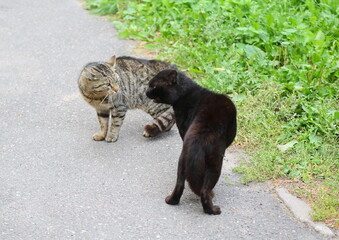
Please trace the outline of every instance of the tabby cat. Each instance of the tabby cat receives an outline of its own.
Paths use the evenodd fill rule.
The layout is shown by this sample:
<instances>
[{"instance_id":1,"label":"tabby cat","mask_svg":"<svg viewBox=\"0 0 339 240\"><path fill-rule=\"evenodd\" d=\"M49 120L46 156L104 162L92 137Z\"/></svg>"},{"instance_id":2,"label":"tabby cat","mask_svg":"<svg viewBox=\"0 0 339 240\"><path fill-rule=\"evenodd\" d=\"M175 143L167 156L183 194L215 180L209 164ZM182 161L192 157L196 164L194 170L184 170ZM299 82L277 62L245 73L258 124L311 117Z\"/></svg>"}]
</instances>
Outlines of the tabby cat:
<instances>
[{"instance_id":1,"label":"tabby cat","mask_svg":"<svg viewBox=\"0 0 339 240\"><path fill-rule=\"evenodd\" d=\"M183 141L183 146L178 165L177 176L177 180L173 193L165 199L166 203L173 205L178 204L182 195L184 188L185 179L187 179L190 187L194 193L200 196L202 205L205 213L217 215L221 213L220 208L214 205L212 201L214 194L212 190L220 177L225 150L233 141L235 137L237 128L236 119L236 109L232 101L225 95L215 93L200 86L182 72L170 69L159 72L150 82L146 95L158 103L172 104L174 111L177 125L181 137Z\"/></svg>"},{"instance_id":2,"label":"tabby cat","mask_svg":"<svg viewBox=\"0 0 339 240\"><path fill-rule=\"evenodd\" d=\"M96 109L101 131L93 135L93 139L97 141L105 140L109 142L117 141L122 124L128 109L140 109L151 115L154 119L154 122L145 126L143 135L146 137L153 137L165 131L169 131L175 122L174 113L171 105L155 103L146 97L145 93L150 79L156 75L160 71L169 68L176 69L176 66L162 61L141 59L128 56L117 57L113 56L108 62L93 62L86 65L81 72L78 81L78 85L81 93L86 102L87 102Z\"/></svg>"}]
</instances>

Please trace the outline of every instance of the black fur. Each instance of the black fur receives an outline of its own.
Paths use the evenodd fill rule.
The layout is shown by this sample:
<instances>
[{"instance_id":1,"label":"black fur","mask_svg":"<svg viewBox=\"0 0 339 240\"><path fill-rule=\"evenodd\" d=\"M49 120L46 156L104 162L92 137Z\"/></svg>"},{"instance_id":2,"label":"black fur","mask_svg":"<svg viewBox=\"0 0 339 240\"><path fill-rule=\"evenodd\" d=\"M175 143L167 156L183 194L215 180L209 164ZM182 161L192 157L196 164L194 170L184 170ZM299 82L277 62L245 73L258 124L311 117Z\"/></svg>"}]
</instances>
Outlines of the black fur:
<instances>
[{"instance_id":1,"label":"black fur","mask_svg":"<svg viewBox=\"0 0 339 240\"><path fill-rule=\"evenodd\" d=\"M156 102L169 104L173 106L177 125L181 137L183 141L183 148L179 159L176 185L171 195L166 198L166 203L174 205L179 203L182 192L183 194L185 178L188 182L190 187L194 193L200 196L204 212L210 214L221 214L220 208L212 203L213 194L212 190L220 177L223 159L226 148L233 142L236 134L236 108L230 99L226 95L217 94L202 87L197 84L183 73L176 70L169 69L159 72L149 83L149 88L145 94Z\"/></svg>"}]
</instances>

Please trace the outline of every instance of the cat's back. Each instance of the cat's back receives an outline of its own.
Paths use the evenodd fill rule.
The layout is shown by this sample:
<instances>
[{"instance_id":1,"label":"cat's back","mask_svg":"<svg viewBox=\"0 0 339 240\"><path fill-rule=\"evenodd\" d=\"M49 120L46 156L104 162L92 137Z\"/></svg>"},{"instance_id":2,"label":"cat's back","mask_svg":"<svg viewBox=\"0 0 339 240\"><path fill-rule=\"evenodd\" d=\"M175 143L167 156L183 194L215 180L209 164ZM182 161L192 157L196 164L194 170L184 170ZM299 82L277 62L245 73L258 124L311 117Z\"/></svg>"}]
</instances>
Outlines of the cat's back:
<instances>
[{"instance_id":1,"label":"cat's back","mask_svg":"<svg viewBox=\"0 0 339 240\"><path fill-rule=\"evenodd\" d=\"M121 56L117 58L117 63L120 69L124 71L135 71L140 74L145 72L149 73L153 73L154 72L155 74L165 69L170 68L176 69L176 66L167 62L162 61L153 59L151 60L133 57L131 56Z\"/></svg>"},{"instance_id":2,"label":"cat's back","mask_svg":"<svg viewBox=\"0 0 339 240\"><path fill-rule=\"evenodd\" d=\"M199 105L199 110L197 114L199 118L208 122L211 124L219 124L224 122L228 122L234 120L236 117L236 108L234 104L228 96L223 94L218 94L207 90L208 92L205 96L201 101Z\"/></svg>"},{"instance_id":3,"label":"cat's back","mask_svg":"<svg viewBox=\"0 0 339 240\"><path fill-rule=\"evenodd\" d=\"M220 137L225 144L226 147L230 145L233 141L236 135L237 127L237 111L235 106L231 99L227 95L212 93L207 97L203 100L201 107L200 115L199 117L202 122L204 122L204 126L216 135Z\"/></svg>"},{"instance_id":4,"label":"cat's back","mask_svg":"<svg viewBox=\"0 0 339 240\"><path fill-rule=\"evenodd\" d=\"M132 109L137 108L141 108L147 111L148 109L147 107L151 101L145 94L149 81L159 72L165 69L172 68L176 66L169 63L163 61L157 60L152 60L137 58L130 56L121 56L117 58L116 71L120 78L119 85L122 92L123 90L126 101L125 100L126 104Z\"/></svg>"}]
</instances>

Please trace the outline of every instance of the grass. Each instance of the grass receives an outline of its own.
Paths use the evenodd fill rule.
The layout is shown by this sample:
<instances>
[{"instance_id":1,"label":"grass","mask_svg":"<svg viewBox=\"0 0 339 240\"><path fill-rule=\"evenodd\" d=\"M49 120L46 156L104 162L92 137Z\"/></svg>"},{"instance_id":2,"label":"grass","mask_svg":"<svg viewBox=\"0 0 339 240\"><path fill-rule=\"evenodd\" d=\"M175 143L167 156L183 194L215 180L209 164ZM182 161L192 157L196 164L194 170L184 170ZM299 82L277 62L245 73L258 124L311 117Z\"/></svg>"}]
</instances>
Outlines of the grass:
<instances>
[{"instance_id":1,"label":"grass","mask_svg":"<svg viewBox=\"0 0 339 240\"><path fill-rule=\"evenodd\" d=\"M147 42L146 47L160 50L162 59L173 62L190 75L200 84L214 91L229 94L238 106L239 116L239 131L236 144L246 147L252 159L234 169L244 175L244 181L261 181L280 178L298 179L312 186L313 182L319 182L329 190L318 194L316 198L307 198L313 206L313 216L315 220L338 219L339 213L338 192L338 168L339 106L338 102L339 50L339 2L335 0L201 0L87 0L85 6L96 14L113 16L120 37L137 39Z\"/></svg>"}]
</instances>

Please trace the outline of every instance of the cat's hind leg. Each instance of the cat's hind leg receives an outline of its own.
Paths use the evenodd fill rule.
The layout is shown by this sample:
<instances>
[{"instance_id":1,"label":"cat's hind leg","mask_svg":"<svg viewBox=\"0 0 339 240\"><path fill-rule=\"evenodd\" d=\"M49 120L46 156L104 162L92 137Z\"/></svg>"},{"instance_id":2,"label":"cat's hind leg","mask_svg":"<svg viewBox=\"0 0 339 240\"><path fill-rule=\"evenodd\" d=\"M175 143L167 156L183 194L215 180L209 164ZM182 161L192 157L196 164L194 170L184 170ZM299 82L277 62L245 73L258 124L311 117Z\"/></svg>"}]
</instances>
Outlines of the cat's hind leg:
<instances>
[{"instance_id":1,"label":"cat's hind leg","mask_svg":"<svg viewBox=\"0 0 339 240\"><path fill-rule=\"evenodd\" d=\"M185 162L184 155L186 155L182 152L180 157L179 159L177 173L177 179L175 187L171 194L172 195L167 196L165 200L166 203L171 205L175 205L178 204L183 193L185 181Z\"/></svg>"},{"instance_id":2,"label":"cat's hind leg","mask_svg":"<svg viewBox=\"0 0 339 240\"><path fill-rule=\"evenodd\" d=\"M221 170L222 159L218 159L217 161L213 160L212 164L208 164L206 169L205 172L203 185L200 192L201 202L205 213L210 214L217 215L221 213L220 207L213 204L212 200L214 196L214 192L212 190L216 184L220 176Z\"/></svg>"},{"instance_id":3,"label":"cat's hind leg","mask_svg":"<svg viewBox=\"0 0 339 240\"><path fill-rule=\"evenodd\" d=\"M168 109L166 105L163 105L155 104L150 108L145 111L150 114L154 119L154 122L145 126L143 135L146 137L154 137L165 131L169 131L175 123L174 111L173 111L172 107L169 108Z\"/></svg>"}]
</instances>

